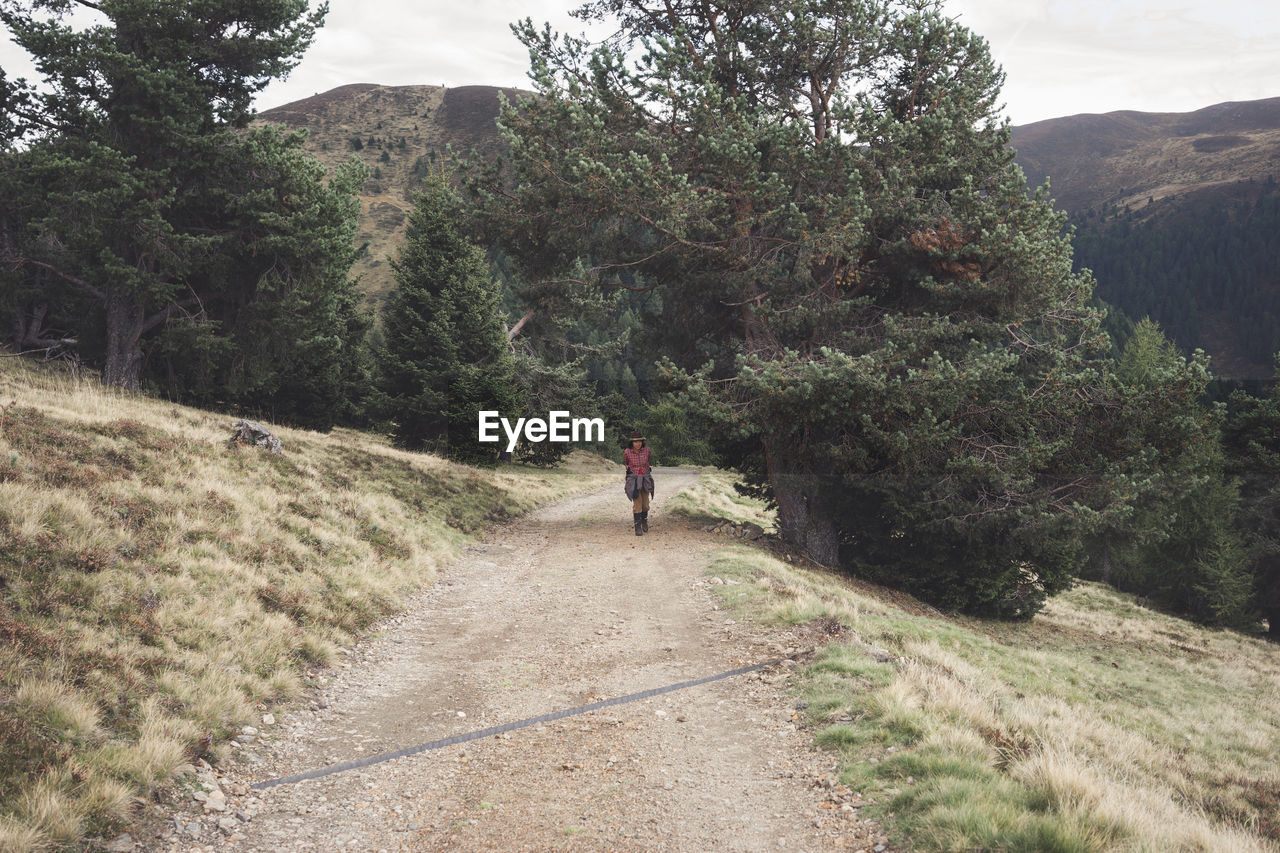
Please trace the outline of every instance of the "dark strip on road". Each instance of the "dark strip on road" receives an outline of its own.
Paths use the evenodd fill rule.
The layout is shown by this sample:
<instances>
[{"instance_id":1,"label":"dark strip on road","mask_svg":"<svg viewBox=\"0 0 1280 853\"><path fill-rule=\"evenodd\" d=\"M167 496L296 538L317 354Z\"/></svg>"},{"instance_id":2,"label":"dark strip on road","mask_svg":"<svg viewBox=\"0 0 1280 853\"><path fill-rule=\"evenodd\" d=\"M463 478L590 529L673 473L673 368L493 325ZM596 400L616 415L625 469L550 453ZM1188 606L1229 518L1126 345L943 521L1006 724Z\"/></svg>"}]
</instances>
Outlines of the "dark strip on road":
<instances>
[{"instance_id":1,"label":"dark strip on road","mask_svg":"<svg viewBox=\"0 0 1280 853\"><path fill-rule=\"evenodd\" d=\"M783 658L747 666L721 673L550 713L536 717L445 738L416 746L370 756L293 775L254 783L251 788L258 790L315 779L369 766L499 734L594 711L663 694L686 689L744 674L781 663Z\"/></svg>"}]
</instances>

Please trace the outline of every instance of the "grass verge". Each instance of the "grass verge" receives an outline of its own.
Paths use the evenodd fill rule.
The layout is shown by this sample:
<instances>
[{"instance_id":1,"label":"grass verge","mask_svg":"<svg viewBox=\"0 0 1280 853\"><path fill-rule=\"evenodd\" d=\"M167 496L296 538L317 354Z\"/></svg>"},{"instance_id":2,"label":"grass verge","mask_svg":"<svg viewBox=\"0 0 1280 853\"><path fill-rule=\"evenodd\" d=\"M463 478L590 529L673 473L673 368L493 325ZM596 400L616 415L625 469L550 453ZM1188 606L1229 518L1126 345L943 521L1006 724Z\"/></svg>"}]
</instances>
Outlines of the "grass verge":
<instances>
[{"instance_id":1,"label":"grass verge","mask_svg":"<svg viewBox=\"0 0 1280 853\"><path fill-rule=\"evenodd\" d=\"M375 436L339 429L330 434L275 428L285 455L227 445L232 417L105 390L98 383L41 371L8 359L0 361L0 851L34 851L70 845L88 834L109 832L126 817L132 800L196 755L219 758L230 735L265 709L294 697L336 652L423 584L469 540L489 526L559 497L617 480L617 465L582 453L554 471L516 466L480 470L393 448Z\"/></svg>"},{"instance_id":2,"label":"grass verge","mask_svg":"<svg viewBox=\"0 0 1280 853\"><path fill-rule=\"evenodd\" d=\"M774 514L765 508L760 501L737 494L733 488L736 476L731 472L709 467L685 466L696 468L702 476L698 482L686 488L666 502L664 511L697 523L704 524L726 518L732 521L754 523L768 531L774 526Z\"/></svg>"},{"instance_id":3,"label":"grass verge","mask_svg":"<svg viewBox=\"0 0 1280 853\"><path fill-rule=\"evenodd\" d=\"M1280 647L1236 633L1210 630L1142 608L1132 598L1096 584L1083 584L1051 600L1042 613L1027 623L1001 623L945 616L902 596L828 572L796 567L760 549L736 546L721 550L708 572L740 584L714 587L740 615L778 626L835 618L849 630L799 671L796 682L818 745L840 752L842 782L878 802L873 812L916 851L1280 850Z\"/></svg>"}]
</instances>

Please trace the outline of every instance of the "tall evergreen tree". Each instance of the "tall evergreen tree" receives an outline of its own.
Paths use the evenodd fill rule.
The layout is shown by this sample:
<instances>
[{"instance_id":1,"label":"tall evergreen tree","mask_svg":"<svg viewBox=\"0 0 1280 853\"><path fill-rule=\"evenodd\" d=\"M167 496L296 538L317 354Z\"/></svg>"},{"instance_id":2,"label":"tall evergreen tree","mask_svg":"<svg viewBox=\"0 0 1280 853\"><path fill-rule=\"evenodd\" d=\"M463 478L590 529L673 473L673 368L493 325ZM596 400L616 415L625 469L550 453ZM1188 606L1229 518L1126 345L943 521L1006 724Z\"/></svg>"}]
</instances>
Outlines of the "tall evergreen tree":
<instances>
[{"instance_id":1,"label":"tall evergreen tree","mask_svg":"<svg viewBox=\"0 0 1280 853\"><path fill-rule=\"evenodd\" d=\"M599 0L579 11L585 18L616 17L620 34L599 49L524 23L518 33L530 49L537 94L501 115L513 151L499 173L472 183L482 216L531 281L561 281L569 258L597 258L588 279L604 286L633 271L662 292L662 333L673 382L682 383L727 463L743 471L777 501L782 536L816 558L891 580L948 606L1025 616L1069 582L1075 537L1122 496L1107 477L1119 451L1094 437L1111 412L1093 355L1107 345L1088 300L1093 283L1071 273L1069 245L1046 193L1028 194L997 111L1001 75L983 42L926 0L804 0L800 2Z\"/></svg>"},{"instance_id":2,"label":"tall evergreen tree","mask_svg":"<svg viewBox=\"0 0 1280 853\"><path fill-rule=\"evenodd\" d=\"M1149 317L1136 325L1115 368L1116 402L1125 414L1117 422L1125 433L1116 440L1133 446L1130 464L1116 474L1134 496L1127 508L1097 527L1090 549L1091 562L1082 572L1146 597L1163 606L1207 623L1245 627L1256 624L1256 612L1252 605L1252 575L1238 524L1239 496L1235 485L1228 478L1220 441L1222 413L1203 402L1210 376L1203 352L1185 359Z\"/></svg>"},{"instance_id":3,"label":"tall evergreen tree","mask_svg":"<svg viewBox=\"0 0 1280 853\"><path fill-rule=\"evenodd\" d=\"M1270 639L1280 640L1280 356L1277 356L1277 381L1267 396L1258 398L1237 392L1232 399L1234 411L1225 428L1224 441L1230 472L1239 478L1245 528L1249 531L1249 556L1254 578L1254 604L1267 620Z\"/></svg>"},{"instance_id":4,"label":"tall evergreen tree","mask_svg":"<svg viewBox=\"0 0 1280 853\"><path fill-rule=\"evenodd\" d=\"M505 417L517 416L522 404L506 329L499 312L500 291L489 275L482 252L460 231L458 201L442 177L437 176L425 183L410 215L405 244L393 266L397 286L390 296L384 318L385 345L379 355L379 386L385 410L394 423L393 434L397 443L408 448L437 450L462 460L493 460L496 446L477 441L478 411L497 410Z\"/></svg>"},{"instance_id":5,"label":"tall evergreen tree","mask_svg":"<svg viewBox=\"0 0 1280 853\"><path fill-rule=\"evenodd\" d=\"M302 149L303 135L268 126L239 136L243 158L211 175L211 203L226 212L228 227L235 235L236 251L227 251L219 264L193 272L192 280L200 292L221 291L221 297L194 313L166 321L142 374L171 398L202 404L225 403L272 419L317 429L360 422L370 381L370 356L364 340L370 323L359 307L361 295L349 271L359 252L355 243L359 214L358 192L368 171L353 158L327 178L324 167Z\"/></svg>"},{"instance_id":6,"label":"tall evergreen tree","mask_svg":"<svg viewBox=\"0 0 1280 853\"><path fill-rule=\"evenodd\" d=\"M168 0L2 0L0 20L31 55L44 81L40 88L5 83L0 128L8 131L0 178L8 205L0 241L6 263L23 277L7 288L41 286L100 344L104 380L125 389L140 387L147 340L179 316L204 321L204 312L221 303L247 304L273 293L274 287L258 287L264 277L282 280L280 258L269 251L259 256L259 266L244 270L243 259L265 246L263 234L286 234L294 223L291 198L261 181L280 148L244 135L253 95L295 65L324 18L326 6L309 13L307 0L176 2ZM94 9L95 23L78 29L69 16L77 5ZM244 191L234 199L219 192L227 176ZM242 204L262 212L247 228L240 218ZM230 268L242 276L229 280L218 274Z\"/></svg>"}]
</instances>

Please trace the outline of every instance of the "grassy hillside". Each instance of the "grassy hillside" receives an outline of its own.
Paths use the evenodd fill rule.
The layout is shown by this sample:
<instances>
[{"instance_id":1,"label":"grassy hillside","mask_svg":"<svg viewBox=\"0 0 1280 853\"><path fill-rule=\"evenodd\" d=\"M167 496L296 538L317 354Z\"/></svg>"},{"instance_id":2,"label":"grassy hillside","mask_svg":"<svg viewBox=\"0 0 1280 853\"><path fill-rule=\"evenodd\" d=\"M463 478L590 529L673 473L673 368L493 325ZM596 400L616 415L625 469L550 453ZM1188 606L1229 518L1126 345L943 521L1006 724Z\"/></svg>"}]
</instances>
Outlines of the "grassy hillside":
<instances>
[{"instance_id":1,"label":"grassy hillside","mask_svg":"<svg viewBox=\"0 0 1280 853\"><path fill-rule=\"evenodd\" d=\"M462 156L474 151L495 156L501 144L496 125L500 92L514 100L519 90L482 86L446 87L351 84L261 113L257 120L308 131L306 149L330 169L355 156L372 171L360 195L361 214L357 241L369 248L366 256L357 262L352 274L358 276L370 307L379 307L394 285L389 263L402 244L412 197L426 173L447 163L449 147Z\"/></svg>"},{"instance_id":2,"label":"grassy hillside","mask_svg":"<svg viewBox=\"0 0 1280 853\"><path fill-rule=\"evenodd\" d=\"M1131 111L1079 115L1047 120L1013 128L1012 145L1032 187L1050 177L1054 197L1061 207L1075 214L1111 207L1143 207L1150 199L1159 200L1249 180L1260 181L1276 175L1280 156L1280 97L1255 101L1219 104L1189 113L1146 113Z\"/></svg>"},{"instance_id":3,"label":"grassy hillside","mask_svg":"<svg viewBox=\"0 0 1280 853\"><path fill-rule=\"evenodd\" d=\"M375 620L394 610L404 594L431 580L437 567L485 526L565 494L616 479L616 465L580 453L553 472L515 466L483 471L391 448L374 436L348 431L322 434L279 428L284 455L229 444L231 417L104 390L95 380L79 380L0 358L0 850L39 850L70 843L124 818L133 798L197 755L219 756L232 732L273 705L297 694L315 671Z\"/></svg>"},{"instance_id":4,"label":"grassy hillside","mask_svg":"<svg viewBox=\"0 0 1280 853\"><path fill-rule=\"evenodd\" d=\"M903 595L831 573L799 567L758 548L728 547L709 571L726 583L712 586L738 614L774 625L807 625L834 641L797 672L799 719L812 728L818 745L840 752L844 792L834 791L829 806L874 815L888 823L891 837L920 851L1278 851L1280 842L1280 646L1231 632L1210 630L1155 612L1100 584L1085 583L1054 599L1029 623L1004 623L946 616ZM716 516L727 499L708 503Z\"/></svg>"}]
</instances>

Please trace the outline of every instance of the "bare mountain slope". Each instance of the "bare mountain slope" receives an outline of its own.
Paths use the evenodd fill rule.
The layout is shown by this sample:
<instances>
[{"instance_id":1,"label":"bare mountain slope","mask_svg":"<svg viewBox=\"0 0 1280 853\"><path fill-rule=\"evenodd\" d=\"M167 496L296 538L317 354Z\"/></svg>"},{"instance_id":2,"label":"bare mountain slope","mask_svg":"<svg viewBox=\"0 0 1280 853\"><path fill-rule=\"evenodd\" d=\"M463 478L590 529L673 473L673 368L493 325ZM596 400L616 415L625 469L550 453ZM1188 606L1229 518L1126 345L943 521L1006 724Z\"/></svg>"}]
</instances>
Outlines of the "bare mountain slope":
<instances>
[{"instance_id":1,"label":"bare mountain slope","mask_svg":"<svg viewBox=\"0 0 1280 853\"><path fill-rule=\"evenodd\" d=\"M363 83L348 85L260 113L259 122L279 124L308 131L307 149L331 169L355 155L368 165L372 174L361 195L362 216L358 240L368 244L368 255L355 267L372 305L379 305L393 285L389 262L402 241L413 192L436 163L442 163L450 146L461 155L473 150L491 154L500 144L495 122L498 113L499 91L512 98L519 90L482 86L455 87L415 86L394 87Z\"/></svg>"},{"instance_id":2,"label":"bare mountain slope","mask_svg":"<svg viewBox=\"0 0 1280 853\"><path fill-rule=\"evenodd\" d=\"M1111 205L1138 207L1148 202L1249 179L1261 180L1280 172L1280 97L1258 101L1220 104L1189 113L1147 113L1124 111L1098 115L1088 114L1052 119L1013 128L1013 147L1018 151L1018 160L1033 187L1048 177L1058 205L1074 214Z\"/></svg>"}]
</instances>

